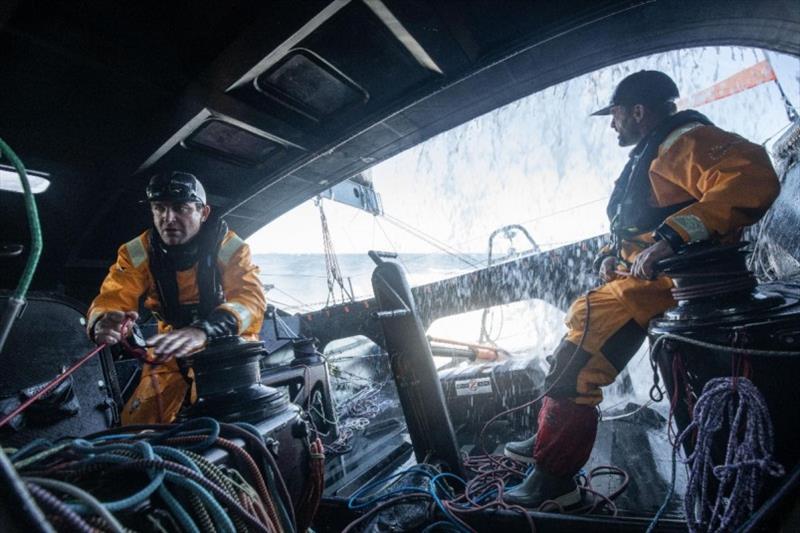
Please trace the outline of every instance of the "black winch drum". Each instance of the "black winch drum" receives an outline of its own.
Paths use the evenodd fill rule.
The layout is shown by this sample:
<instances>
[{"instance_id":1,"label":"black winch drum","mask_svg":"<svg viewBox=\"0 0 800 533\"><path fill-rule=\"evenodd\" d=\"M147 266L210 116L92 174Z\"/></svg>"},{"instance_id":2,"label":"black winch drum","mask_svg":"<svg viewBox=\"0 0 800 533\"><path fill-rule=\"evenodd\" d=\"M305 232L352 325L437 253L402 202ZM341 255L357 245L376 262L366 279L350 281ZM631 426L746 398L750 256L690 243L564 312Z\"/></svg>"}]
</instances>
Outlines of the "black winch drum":
<instances>
[{"instance_id":1,"label":"black winch drum","mask_svg":"<svg viewBox=\"0 0 800 533\"><path fill-rule=\"evenodd\" d=\"M675 257L663 262L664 270L690 298L679 300L677 306L667 311L662 318L652 319L649 329L651 347L664 334L675 334L711 344L748 349L793 352L800 352L800 283L774 282L758 285L746 267L746 254L739 243ZM789 472L800 460L800 447L796 438L800 433L800 419L793 411L800 403L800 355L766 355L748 354L750 379L765 398L774 429L774 456ZM690 422L687 388L683 378L676 384L673 378L674 360L679 356L691 392L699 397L706 383L713 378L731 376L737 363L742 367L742 359L723 349L710 349L671 339L659 341L653 354L667 389L667 400L678 394L674 414L679 431L683 431ZM713 273L723 273L735 282L730 285L739 289L704 297L698 280L719 281L720 277ZM690 438L683 443L688 454L693 446ZM748 276L754 281L748 288Z\"/></svg>"},{"instance_id":2,"label":"black winch drum","mask_svg":"<svg viewBox=\"0 0 800 533\"><path fill-rule=\"evenodd\" d=\"M286 392L261 384L259 360L266 353L262 342L247 342L236 336L212 343L204 350L184 360L183 364L193 368L198 400L184 412L186 417L193 418L207 416L226 422L255 422L265 420L286 410L290 404Z\"/></svg>"}]
</instances>

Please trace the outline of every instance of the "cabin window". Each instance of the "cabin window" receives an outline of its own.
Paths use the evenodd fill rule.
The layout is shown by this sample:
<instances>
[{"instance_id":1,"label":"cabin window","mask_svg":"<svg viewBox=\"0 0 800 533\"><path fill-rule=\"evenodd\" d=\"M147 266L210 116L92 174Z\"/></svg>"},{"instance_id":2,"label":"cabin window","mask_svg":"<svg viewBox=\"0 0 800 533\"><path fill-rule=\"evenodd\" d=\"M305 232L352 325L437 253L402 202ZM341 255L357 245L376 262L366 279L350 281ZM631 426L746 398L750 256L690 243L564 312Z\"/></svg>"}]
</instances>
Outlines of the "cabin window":
<instances>
[{"instance_id":1,"label":"cabin window","mask_svg":"<svg viewBox=\"0 0 800 533\"><path fill-rule=\"evenodd\" d=\"M0 191L23 193L24 189L17 171L13 166L0 165ZM32 194L40 194L46 191L50 186L49 174L26 169L26 173Z\"/></svg>"},{"instance_id":2,"label":"cabin window","mask_svg":"<svg viewBox=\"0 0 800 533\"><path fill-rule=\"evenodd\" d=\"M692 105L721 127L768 146L788 123L785 101L769 72L773 73L791 104L798 108L799 58L743 47L704 47L665 52L606 67L553 86L478 117L380 163L366 172L382 200L382 216L326 199L322 201L332 245L345 286L329 290L319 209L312 200L302 204L248 238L269 290L268 299L288 312L311 311L353 296L358 299L372 296L370 277L373 265L365 253L371 249L397 252L412 285L421 285L487 266L490 234L499 228L515 224L524 227L531 239L520 233L494 238L493 263L540 250L552 249L608 232L605 206L613 184L627 158L628 149L619 147L607 117L589 117L590 112L606 104L617 81L640 69L660 69L674 78L682 93L681 105ZM471 317L459 340L475 342L480 332ZM549 305L541 310L549 324L560 324L561 312ZM745 81L724 83L722 92L710 88L735 76Z\"/></svg>"}]
</instances>

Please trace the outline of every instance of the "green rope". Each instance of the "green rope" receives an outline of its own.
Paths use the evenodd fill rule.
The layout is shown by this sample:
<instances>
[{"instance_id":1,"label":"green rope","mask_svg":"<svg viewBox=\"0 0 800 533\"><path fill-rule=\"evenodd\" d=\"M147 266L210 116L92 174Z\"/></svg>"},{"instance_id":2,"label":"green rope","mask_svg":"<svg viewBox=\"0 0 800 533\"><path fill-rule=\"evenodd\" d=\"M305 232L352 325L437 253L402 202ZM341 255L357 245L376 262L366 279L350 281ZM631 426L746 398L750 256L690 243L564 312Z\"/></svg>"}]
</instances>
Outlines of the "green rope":
<instances>
[{"instance_id":1,"label":"green rope","mask_svg":"<svg viewBox=\"0 0 800 533\"><path fill-rule=\"evenodd\" d=\"M26 295L36 269L43 247L41 228L36 204L24 166L12 149L0 138L0 152L6 156L19 174L25 197L25 205L30 227L31 239L31 247L26 266L13 297L22 301Z\"/></svg>"},{"instance_id":2,"label":"green rope","mask_svg":"<svg viewBox=\"0 0 800 533\"><path fill-rule=\"evenodd\" d=\"M222 488L233 498L237 499L238 495L228 476L223 472L221 468L207 460L202 456L194 452L186 450L182 450L200 469L203 475ZM247 533L249 529L246 524L240 516L233 514L231 517L237 532L242 532Z\"/></svg>"}]
</instances>

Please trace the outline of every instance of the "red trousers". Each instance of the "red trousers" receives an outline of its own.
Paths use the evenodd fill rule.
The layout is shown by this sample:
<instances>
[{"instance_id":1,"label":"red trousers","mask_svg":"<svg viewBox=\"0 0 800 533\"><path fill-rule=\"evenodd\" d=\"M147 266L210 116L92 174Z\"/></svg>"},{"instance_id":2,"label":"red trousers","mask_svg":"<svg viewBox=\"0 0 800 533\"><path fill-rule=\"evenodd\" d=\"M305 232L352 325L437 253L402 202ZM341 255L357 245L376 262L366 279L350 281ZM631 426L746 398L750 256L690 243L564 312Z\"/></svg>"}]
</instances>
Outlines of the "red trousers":
<instances>
[{"instance_id":1,"label":"red trousers","mask_svg":"<svg viewBox=\"0 0 800 533\"><path fill-rule=\"evenodd\" d=\"M538 418L538 429L534 451L534 460L537 466L552 475L563 477L575 475L588 460L595 440L598 418L595 407L578 404L567 398L560 399L545 397Z\"/></svg>"},{"instance_id":2,"label":"red trousers","mask_svg":"<svg viewBox=\"0 0 800 533\"><path fill-rule=\"evenodd\" d=\"M564 477L576 474L589 458L597 431L597 415L595 406L602 401L602 388L612 383L644 341L649 320L674 305L670 290L672 283L669 278L661 277L653 281L625 278L613 281L576 300L571 307L565 321L570 330L553 355L554 364L545 382L548 392L539 415L534 457L537 466L551 474Z\"/></svg>"}]
</instances>

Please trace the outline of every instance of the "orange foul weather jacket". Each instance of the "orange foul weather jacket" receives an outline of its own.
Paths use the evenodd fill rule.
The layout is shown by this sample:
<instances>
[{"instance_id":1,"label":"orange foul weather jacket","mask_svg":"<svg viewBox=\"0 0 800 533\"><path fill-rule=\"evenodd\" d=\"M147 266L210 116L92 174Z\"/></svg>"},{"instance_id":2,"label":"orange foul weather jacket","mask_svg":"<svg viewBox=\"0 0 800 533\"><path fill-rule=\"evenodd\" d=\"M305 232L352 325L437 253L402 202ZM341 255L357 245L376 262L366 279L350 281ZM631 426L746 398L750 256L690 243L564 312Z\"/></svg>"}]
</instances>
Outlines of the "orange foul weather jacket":
<instances>
[{"instance_id":1,"label":"orange foul weather jacket","mask_svg":"<svg viewBox=\"0 0 800 533\"><path fill-rule=\"evenodd\" d=\"M88 312L87 328L91 333L95 323L104 313L112 311L137 311L141 296L145 297L144 306L159 316L161 306L149 262L150 234L148 230L119 248L117 260L112 266ZM249 340L257 340L263 320L266 304L264 292L258 276L259 270L252 262L249 246L231 230L221 240L217 261L225 301L217 308L231 314L236 318L239 335ZM174 419L185 399L190 386L174 359L165 364L157 366L145 364L138 387L123 409L122 424L167 423ZM198 304L200 297L197 276L197 264L188 269L176 272L179 305ZM158 328L160 333L171 331L172 326L159 319Z\"/></svg>"},{"instance_id":2,"label":"orange foul weather jacket","mask_svg":"<svg viewBox=\"0 0 800 533\"><path fill-rule=\"evenodd\" d=\"M660 220L659 232L668 234L672 245L710 240L726 244L738 241L745 226L755 223L764 215L780 192L779 182L765 149L737 135L713 126L694 122L675 129L662 142L648 169L649 185L648 199L641 209L658 209L681 206ZM623 276L591 292L591 320L585 336L586 296L578 298L568 311L565 321L569 330L565 339L576 345L581 343L588 357L577 375L577 383L569 384L576 403L596 405L602 400L601 387L611 384L644 339L649 320L676 305L671 293L672 280L662 275L652 281ZM630 264L640 252L655 241L652 229L642 233L632 232L620 240L618 249L606 248L600 255L615 255ZM632 349L619 350L622 344Z\"/></svg>"},{"instance_id":3,"label":"orange foul weather jacket","mask_svg":"<svg viewBox=\"0 0 800 533\"><path fill-rule=\"evenodd\" d=\"M723 243L738 242L743 228L758 221L778 196L780 189L779 182L765 149L735 134L710 125L691 123L673 131L659 147L658 155L649 167L651 190L650 205L657 207L686 203L690 204L665 218L664 224L678 234L683 243L711 240ZM622 242L621 257L629 262L645 247L653 243L653 232L647 232Z\"/></svg>"}]
</instances>

